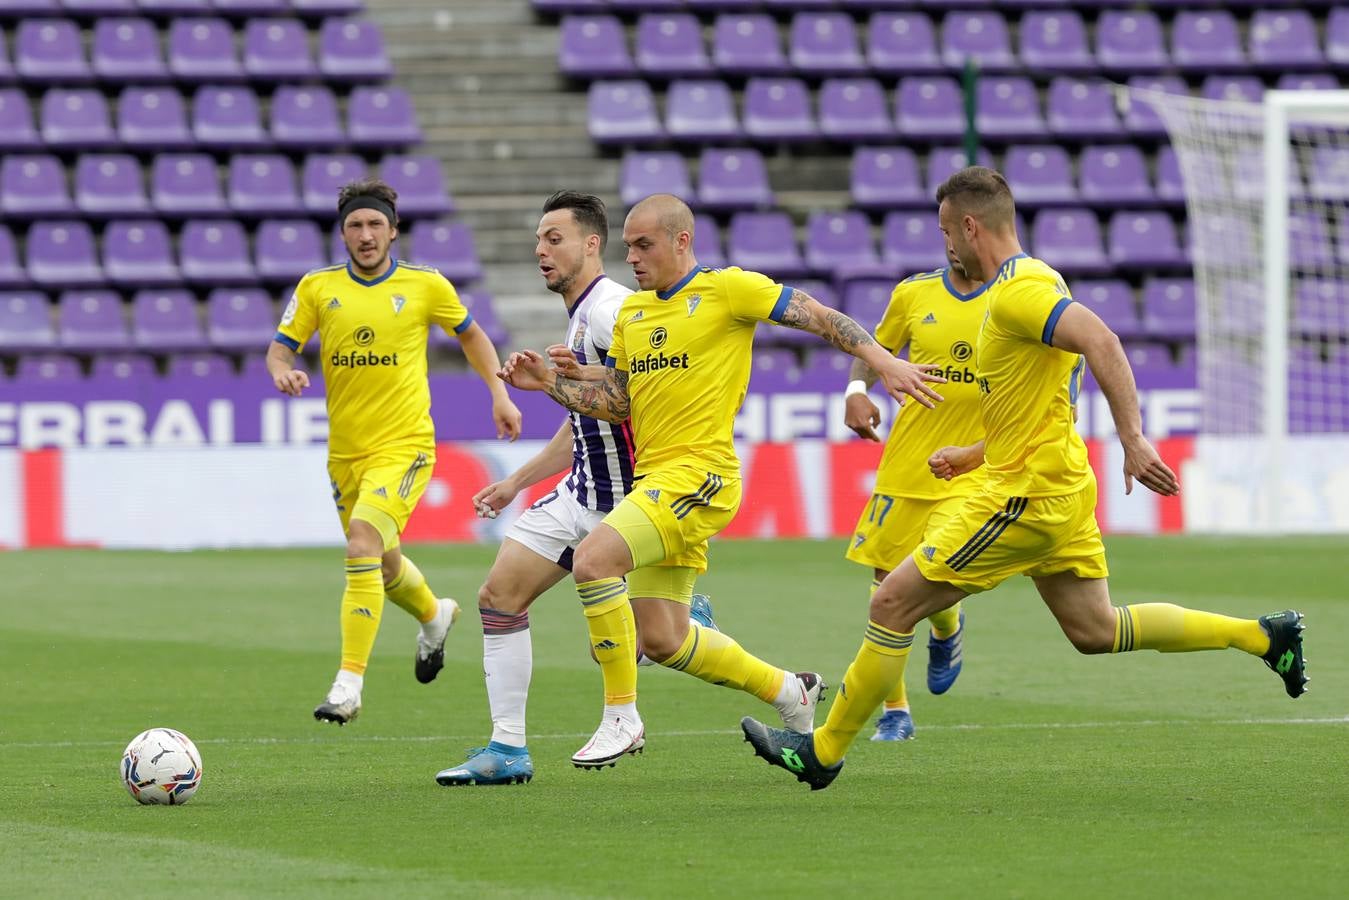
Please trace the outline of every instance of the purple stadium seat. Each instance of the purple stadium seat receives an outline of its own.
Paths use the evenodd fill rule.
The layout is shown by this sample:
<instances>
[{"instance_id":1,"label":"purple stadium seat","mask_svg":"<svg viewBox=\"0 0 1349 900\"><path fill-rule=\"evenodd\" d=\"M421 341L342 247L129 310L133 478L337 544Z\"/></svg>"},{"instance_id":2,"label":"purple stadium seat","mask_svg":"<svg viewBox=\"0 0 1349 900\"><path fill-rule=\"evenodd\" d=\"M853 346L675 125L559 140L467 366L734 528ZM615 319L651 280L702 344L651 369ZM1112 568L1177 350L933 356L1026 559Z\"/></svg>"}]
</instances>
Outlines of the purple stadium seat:
<instances>
[{"instance_id":1,"label":"purple stadium seat","mask_svg":"<svg viewBox=\"0 0 1349 900\"><path fill-rule=\"evenodd\" d=\"M465 223L443 220L421 222L411 231L408 257L414 264L434 266L448 279L458 285L479 281L484 275L472 231Z\"/></svg>"},{"instance_id":2,"label":"purple stadium seat","mask_svg":"<svg viewBox=\"0 0 1349 900\"><path fill-rule=\"evenodd\" d=\"M1335 67L1342 70L1349 66L1349 7L1340 7L1331 10L1325 24L1326 42L1326 58Z\"/></svg>"},{"instance_id":3,"label":"purple stadium seat","mask_svg":"<svg viewBox=\"0 0 1349 900\"><path fill-rule=\"evenodd\" d=\"M115 142L107 105L102 93L94 89L51 88L44 94L41 109L41 134L48 147L54 150L74 150L102 147Z\"/></svg>"},{"instance_id":4,"label":"purple stadium seat","mask_svg":"<svg viewBox=\"0 0 1349 900\"><path fill-rule=\"evenodd\" d=\"M199 88L193 100L193 133L198 143L213 149L257 148L269 142L262 125L257 95L249 88L208 85Z\"/></svg>"},{"instance_id":5,"label":"purple stadium seat","mask_svg":"<svg viewBox=\"0 0 1349 900\"><path fill-rule=\"evenodd\" d=\"M1299 90L1303 91L1318 90L1336 90L1341 87L1337 77L1329 73L1320 73L1287 73L1280 76L1275 86L1278 90Z\"/></svg>"},{"instance_id":6,"label":"purple stadium seat","mask_svg":"<svg viewBox=\"0 0 1349 900\"><path fill-rule=\"evenodd\" d=\"M833 278L837 271L853 267L874 267L879 261L872 239L870 222L864 213L856 211L834 212L817 211L811 214L807 223L805 241L805 261L808 268L818 274Z\"/></svg>"},{"instance_id":7,"label":"purple stadium seat","mask_svg":"<svg viewBox=\"0 0 1349 900\"><path fill-rule=\"evenodd\" d=\"M878 81L868 78L834 78L825 80L819 92L819 124L821 134L827 138L844 142L856 142L894 138L894 127L889 115L886 96Z\"/></svg>"},{"instance_id":8,"label":"purple stadium seat","mask_svg":"<svg viewBox=\"0 0 1349 900\"><path fill-rule=\"evenodd\" d=\"M64 220L60 221L39 221L32 225L27 236L27 270L33 282L41 287L49 288L84 287L98 285L104 281L104 274L97 260L94 236L88 224L82 221Z\"/></svg>"},{"instance_id":9,"label":"purple stadium seat","mask_svg":"<svg viewBox=\"0 0 1349 900\"><path fill-rule=\"evenodd\" d=\"M1189 223L1190 229L1191 252L1197 262L1208 261L1221 265L1247 261L1258 258L1256 236L1249 223L1241 219L1218 216L1209 216Z\"/></svg>"},{"instance_id":10,"label":"purple stadium seat","mask_svg":"<svg viewBox=\"0 0 1349 900\"><path fill-rule=\"evenodd\" d=\"M1138 147L1130 144L1089 146L1083 150L1079 160L1081 193L1084 201L1100 205L1150 205L1156 198L1148 178L1146 161Z\"/></svg>"},{"instance_id":11,"label":"purple stadium seat","mask_svg":"<svg viewBox=\"0 0 1349 900\"><path fill-rule=\"evenodd\" d=\"M312 154L305 159L302 175L302 199L304 208L309 214L336 215L336 200L341 187L366 175L368 168L361 158L353 154Z\"/></svg>"},{"instance_id":12,"label":"purple stadium seat","mask_svg":"<svg viewBox=\"0 0 1349 900\"><path fill-rule=\"evenodd\" d=\"M1027 12L1019 24L1020 58L1026 69L1035 72L1057 74L1069 74L1094 71L1097 66L1088 44L1086 28L1080 14L1071 10L1040 10Z\"/></svg>"},{"instance_id":13,"label":"purple stadium seat","mask_svg":"<svg viewBox=\"0 0 1349 900\"><path fill-rule=\"evenodd\" d=\"M288 86L280 86L273 95L270 112L270 130L273 141L279 146L288 149L325 149L345 142L345 134L340 121L337 102L331 91L321 86Z\"/></svg>"},{"instance_id":14,"label":"purple stadium seat","mask_svg":"<svg viewBox=\"0 0 1349 900\"><path fill-rule=\"evenodd\" d=\"M94 357L90 371L90 380L96 382L129 381L142 383L157 377L154 361L147 355L135 353L113 353Z\"/></svg>"},{"instance_id":15,"label":"purple stadium seat","mask_svg":"<svg viewBox=\"0 0 1349 900\"><path fill-rule=\"evenodd\" d=\"M102 82L133 82L142 84L162 80L168 77L168 70L161 53L158 32L148 19L123 17L99 18L95 24L91 51L92 69Z\"/></svg>"},{"instance_id":16,"label":"purple stadium seat","mask_svg":"<svg viewBox=\"0 0 1349 900\"><path fill-rule=\"evenodd\" d=\"M930 270L946 264L945 240L938 226L936 210L893 212L886 214L882 224L881 255L884 262L908 273Z\"/></svg>"},{"instance_id":17,"label":"purple stadium seat","mask_svg":"<svg viewBox=\"0 0 1349 900\"><path fill-rule=\"evenodd\" d=\"M634 74L636 69L629 52L622 24L617 17L607 15L573 16L565 18L560 26L558 66L564 75L584 78L624 77Z\"/></svg>"},{"instance_id":18,"label":"purple stadium seat","mask_svg":"<svg viewBox=\"0 0 1349 900\"><path fill-rule=\"evenodd\" d=\"M895 279L868 278L848 281L843 289L842 308L844 312L873 333L889 304L895 284Z\"/></svg>"},{"instance_id":19,"label":"purple stadium seat","mask_svg":"<svg viewBox=\"0 0 1349 900\"><path fill-rule=\"evenodd\" d=\"M703 43L701 24L695 16L685 13L670 14L649 14L641 16L638 22L634 50L636 64L641 71L649 75L672 77L698 77L707 75L713 70Z\"/></svg>"},{"instance_id":20,"label":"purple stadium seat","mask_svg":"<svg viewBox=\"0 0 1349 900\"><path fill-rule=\"evenodd\" d=\"M1144 333L1142 323L1135 305L1133 290L1125 281L1114 279L1078 281L1071 285L1072 297L1091 309L1119 336L1124 339L1139 337Z\"/></svg>"},{"instance_id":21,"label":"purple stadium seat","mask_svg":"<svg viewBox=\"0 0 1349 900\"><path fill-rule=\"evenodd\" d=\"M1178 240L1174 223L1169 214L1158 211L1121 211L1113 214L1109 223L1110 259L1119 269L1148 269L1182 267L1188 264Z\"/></svg>"},{"instance_id":22,"label":"purple stadium seat","mask_svg":"<svg viewBox=\"0 0 1349 900\"><path fill-rule=\"evenodd\" d=\"M1093 82L1061 77L1051 81L1046 106L1048 127L1053 134L1065 137L1087 138L1112 138L1121 135L1121 126L1115 111L1111 87L1103 82Z\"/></svg>"},{"instance_id":23,"label":"purple stadium seat","mask_svg":"<svg viewBox=\"0 0 1349 900\"><path fill-rule=\"evenodd\" d=\"M721 230L715 219L706 214L695 214L694 220L693 249L694 257L702 266L723 267L727 264L722 242Z\"/></svg>"},{"instance_id":24,"label":"purple stadium seat","mask_svg":"<svg viewBox=\"0 0 1349 900\"><path fill-rule=\"evenodd\" d=\"M1310 195L1324 201L1349 201L1349 148L1341 146L1322 146L1312 150L1311 163L1308 167L1308 190Z\"/></svg>"},{"instance_id":25,"label":"purple stadium seat","mask_svg":"<svg viewBox=\"0 0 1349 900\"><path fill-rule=\"evenodd\" d=\"M266 216L295 214L302 211L294 169L288 157L280 154L237 154L230 161L228 195L229 204L234 213L244 216Z\"/></svg>"},{"instance_id":26,"label":"purple stadium seat","mask_svg":"<svg viewBox=\"0 0 1349 900\"><path fill-rule=\"evenodd\" d=\"M1109 272L1110 266L1103 248L1099 223L1094 213L1084 209L1043 209L1035 215L1032 228L1032 243L1036 249L1036 255L1058 270L1089 275Z\"/></svg>"},{"instance_id":27,"label":"purple stadium seat","mask_svg":"<svg viewBox=\"0 0 1349 900\"><path fill-rule=\"evenodd\" d=\"M1125 345L1125 352L1139 388L1145 390L1194 386L1194 366L1183 367L1177 364L1166 344L1154 341L1132 341Z\"/></svg>"},{"instance_id":28,"label":"purple stadium seat","mask_svg":"<svg viewBox=\"0 0 1349 900\"><path fill-rule=\"evenodd\" d=\"M1167 66L1168 61L1160 22L1155 14L1147 11L1131 11L1107 10L1102 13L1096 25L1096 54L1101 67L1107 71L1133 74L1156 71Z\"/></svg>"},{"instance_id":29,"label":"purple stadium seat","mask_svg":"<svg viewBox=\"0 0 1349 900\"><path fill-rule=\"evenodd\" d=\"M943 62L937 50L936 39L931 19L926 14L915 12L877 12L869 19L867 45L867 61L872 70L886 74L928 73L942 70Z\"/></svg>"},{"instance_id":30,"label":"purple stadium seat","mask_svg":"<svg viewBox=\"0 0 1349 900\"><path fill-rule=\"evenodd\" d=\"M1336 265L1334 248L1325 218L1311 213L1295 211L1290 217L1289 224L1290 239L1289 244L1291 265L1295 270L1321 272L1332 269Z\"/></svg>"},{"instance_id":31,"label":"purple stadium seat","mask_svg":"<svg viewBox=\"0 0 1349 900\"><path fill-rule=\"evenodd\" d=\"M58 301L59 339L62 347L78 352L90 352L123 349L132 345L121 296L110 290L71 290L62 293Z\"/></svg>"},{"instance_id":32,"label":"purple stadium seat","mask_svg":"<svg viewBox=\"0 0 1349 900\"><path fill-rule=\"evenodd\" d=\"M174 261L171 237L163 221L155 219L117 220L108 223L103 236L103 267L108 280L115 285L125 287L149 287L172 286L181 283L181 275Z\"/></svg>"},{"instance_id":33,"label":"purple stadium seat","mask_svg":"<svg viewBox=\"0 0 1349 900\"><path fill-rule=\"evenodd\" d=\"M807 269L798 249L793 223L785 212L740 212L732 215L727 238L727 255L732 264L748 270L761 272L776 278L790 278L805 274Z\"/></svg>"},{"instance_id":34,"label":"purple stadium seat","mask_svg":"<svg viewBox=\"0 0 1349 900\"><path fill-rule=\"evenodd\" d=\"M867 67L858 45L858 37L853 19L845 13L827 12L800 12L793 17L788 40L788 53L792 68L798 72L816 75L844 75L860 73Z\"/></svg>"},{"instance_id":35,"label":"purple stadium seat","mask_svg":"<svg viewBox=\"0 0 1349 900\"><path fill-rule=\"evenodd\" d=\"M118 142L137 149L158 150L184 149L193 146L195 142L187 124L186 106L181 95L174 88L152 88L128 87L121 92L118 102Z\"/></svg>"},{"instance_id":36,"label":"purple stadium seat","mask_svg":"<svg viewBox=\"0 0 1349 900\"><path fill-rule=\"evenodd\" d=\"M947 14L942 23L942 57L947 67L962 68L968 60L974 60L981 69L994 72L1012 70L1018 66L1012 51L1006 22L1000 14L995 12L952 12Z\"/></svg>"},{"instance_id":37,"label":"purple stadium seat","mask_svg":"<svg viewBox=\"0 0 1349 900\"><path fill-rule=\"evenodd\" d=\"M726 210L763 208L773 205L773 195L763 157L757 150L751 148L737 149L707 148L700 155L699 170L698 207L708 210Z\"/></svg>"},{"instance_id":38,"label":"purple stadium seat","mask_svg":"<svg viewBox=\"0 0 1349 900\"><path fill-rule=\"evenodd\" d=\"M1176 67L1183 71L1208 72L1227 70L1239 70L1246 67L1245 55L1242 48L1236 21L1229 11L1218 9L1184 10L1178 13L1172 27L1172 58Z\"/></svg>"},{"instance_id":39,"label":"purple stadium seat","mask_svg":"<svg viewBox=\"0 0 1349 900\"><path fill-rule=\"evenodd\" d=\"M686 161L680 153L669 151L643 152L630 151L624 155L621 165L619 181L620 200L624 206L631 206L647 196L657 193L669 193L690 202L694 197Z\"/></svg>"},{"instance_id":40,"label":"purple stadium seat","mask_svg":"<svg viewBox=\"0 0 1349 900\"><path fill-rule=\"evenodd\" d=\"M322 234L317 224L307 219L292 219L274 220L261 221L256 234L255 255L257 275L264 281L294 283L308 271L328 264L327 255L324 249Z\"/></svg>"},{"instance_id":41,"label":"purple stadium seat","mask_svg":"<svg viewBox=\"0 0 1349 900\"><path fill-rule=\"evenodd\" d=\"M811 140L817 135L809 93L801 80L792 78L751 78L746 86L744 106L744 129L749 137L761 140L778 141Z\"/></svg>"},{"instance_id":42,"label":"purple stadium seat","mask_svg":"<svg viewBox=\"0 0 1349 900\"><path fill-rule=\"evenodd\" d=\"M846 385L852 360L850 356L831 347L823 346L817 339L811 342L807 363L799 369L799 379L796 390L825 391L837 391L840 385Z\"/></svg>"},{"instance_id":43,"label":"purple stadium seat","mask_svg":"<svg viewBox=\"0 0 1349 900\"><path fill-rule=\"evenodd\" d=\"M84 55L80 30L76 23L67 19L27 19L19 22L14 38L14 71L21 80L37 84L56 83L84 83L91 80L92 74Z\"/></svg>"},{"instance_id":44,"label":"purple stadium seat","mask_svg":"<svg viewBox=\"0 0 1349 900\"><path fill-rule=\"evenodd\" d=\"M205 348L206 343L195 298L186 290L142 290L135 293L132 303L132 341L138 347L156 350Z\"/></svg>"},{"instance_id":45,"label":"purple stadium seat","mask_svg":"<svg viewBox=\"0 0 1349 900\"><path fill-rule=\"evenodd\" d=\"M1144 284L1142 294L1144 331L1151 337L1172 340L1193 340L1196 332L1196 298L1194 281L1188 278L1149 278Z\"/></svg>"},{"instance_id":46,"label":"purple stadium seat","mask_svg":"<svg viewBox=\"0 0 1349 900\"><path fill-rule=\"evenodd\" d=\"M200 379L217 381L234 378L234 368L227 357L214 353L202 352L189 354L174 354L169 357L166 376L175 381Z\"/></svg>"},{"instance_id":47,"label":"purple stadium seat","mask_svg":"<svg viewBox=\"0 0 1349 900\"><path fill-rule=\"evenodd\" d=\"M923 206L932 199L924 193L916 158L912 150L906 147L859 147L854 152L851 171L851 195L854 206L874 210L908 206Z\"/></svg>"},{"instance_id":48,"label":"purple stadium seat","mask_svg":"<svg viewBox=\"0 0 1349 900\"><path fill-rule=\"evenodd\" d=\"M758 392L769 391L780 392L788 389L787 380L788 374L796 370L796 355L788 348L762 348L755 346L752 360L751 383ZM764 332L766 338L774 332Z\"/></svg>"},{"instance_id":49,"label":"purple stadium seat","mask_svg":"<svg viewBox=\"0 0 1349 900\"><path fill-rule=\"evenodd\" d=\"M648 83L637 80L593 82L588 90L588 130L591 137L600 144L616 144L647 141L663 137L663 130L657 116L655 101Z\"/></svg>"},{"instance_id":50,"label":"purple stadium seat","mask_svg":"<svg viewBox=\"0 0 1349 900\"><path fill-rule=\"evenodd\" d=\"M746 15L723 14L717 17L714 28L712 59L717 69L726 74L739 75L776 75L789 73L790 67L783 52L778 28L770 15L757 13Z\"/></svg>"},{"instance_id":51,"label":"purple stadium seat","mask_svg":"<svg viewBox=\"0 0 1349 900\"><path fill-rule=\"evenodd\" d=\"M383 157L380 172L381 177L398 192L398 211L400 218L412 218L444 215L453 211L454 205L446 186L440 160L436 157L428 155L398 155L390 154Z\"/></svg>"},{"instance_id":52,"label":"purple stadium seat","mask_svg":"<svg viewBox=\"0 0 1349 900\"><path fill-rule=\"evenodd\" d=\"M319 70L324 79L352 82L380 82L393 76L393 68L386 53L381 31L375 22L359 19L329 18L324 21L320 29L318 57Z\"/></svg>"},{"instance_id":53,"label":"purple stadium seat","mask_svg":"<svg viewBox=\"0 0 1349 900\"><path fill-rule=\"evenodd\" d=\"M79 364L75 358L62 354L22 355L18 361L15 374L15 382L33 384L72 384L82 380Z\"/></svg>"},{"instance_id":54,"label":"purple stadium seat","mask_svg":"<svg viewBox=\"0 0 1349 900\"><path fill-rule=\"evenodd\" d=\"M899 134L905 137L928 139L954 139L963 135L967 126L961 89L954 79L940 76L934 77L911 76L901 79L896 96L896 121Z\"/></svg>"},{"instance_id":55,"label":"purple stadium seat","mask_svg":"<svg viewBox=\"0 0 1349 900\"><path fill-rule=\"evenodd\" d=\"M499 347L509 340L509 333L500 322L493 305L491 296L483 290L465 290L460 293L460 298L476 322ZM445 334L444 330L438 327L432 327L431 334L438 332ZM451 340L451 347L458 343Z\"/></svg>"},{"instance_id":56,"label":"purple stadium seat","mask_svg":"<svg viewBox=\"0 0 1349 900\"><path fill-rule=\"evenodd\" d=\"M21 262L15 237L9 226L0 222L0 288L9 289L19 288L28 286L29 280Z\"/></svg>"},{"instance_id":57,"label":"purple stadium seat","mask_svg":"<svg viewBox=\"0 0 1349 900\"><path fill-rule=\"evenodd\" d=\"M171 216L194 216L224 214L228 208L221 190L217 166L213 158L206 154L161 154L155 157L152 168L151 199L156 211Z\"/></svg>"},{"instance_id":58,"label":"purple stadium seat","mask_svg":"<svg viewBox=\"0 0 1349 900\"><path fill-rule=\"evenodd\" d=\"M926 172L925 196L934 203L935 193L939 185L953 174L969 165L967 154L963 147L934 147L929 153ZM987 149L980 148L976 157L978 165L993 167L993 158Z\"/></svg>"},{"instance_id":59,"label":"purple stadium seat","mask_svg":"<svg viewBox=\"0 0 1349 900\"><path fill-rule=\"evenodd\" d=\"M1158 200L1170 204L1183 204L1185 199L1183 181L1177 155L1169 144L1159 149L1156 162L1156 189Z\"/></svg>"},{"instance_id":60,"label":"purple stadium seat","mask_svg":"<svg viewBox=\"0 0 1349 900\"><path fill-rule=\"evenodd\" d=\"M35 350L53 347L57 341L50 305L45 295L35 291L0 291L0 351L6 352Z\"/></svg>"},{"instance_id":61,"label":"purple stadium seat","mask_svg":"<svg viewBox=\"0 0 1349 900\"><path fill-rule=\"evenodd\" d=\"M1291 324L1294 332L1312 338L1326 338L1339 341L1349 336L1349 325L1343 311L1349 307L1349 285L1343 281L1328 279L1309 279L1299 281L1294 290Z\"/></svg>"},{"instance_id":62,"label":"purple stadium seat","mask_svg":"<svg viewBox=\"0 0 1349 900\"><path fill-rule=\"evenodd\" d=\"M1030 79L1018 76L982 78L978 81L976 127L981 135L991 139L1024 139L1042 136L1046 126L1041 116L1037 91Z\"/></svg>"},{"instance_id":63,"label":"purple stadium seat","mask_svg":"<svg viewBox=\"0 0 1349 900\"><path fill-rule=\"evenodd\" d=\"M1318 43L1316 25L1309 11L1291 10L1258 10L1253 15L1247 28L1251 63L1257 67L1279 70L1292 68L1313 69L1322 67L1325 61Z\"/></svg>"},{"instance_id":64,"label":"purple stadium seat","mask_svg":"<svg viewBox=\"0 0 1349 900\"><path fill-rule=\"evenodd\" d=\"M183 274L189 282L208 284L253 284L257 279L254 267L249 257L247 237L243 227L239 222L231 220L191 220L184 223L180 241L180 263Z\"/></svg>"},{"instance_id":65,"label":"purple stadium seat","mask_svg":"<svg viewBox=\"0 0 1349 900\"><path fill-rule=\"evenodd\" d=\"M1167 133L1155 105L1143 96L1131 94L1124 116L1124 127L1133 136L1161 137ZM1127 84L1132 88L1188 96L1189 90L1184 80L1177 76L1131 76Z\"/></svg>"},{"instance_id":66,"label":"purple stadium seat","mask_svg":"<svg viewBox=\"0 0 1349 900\"><path fill-rule=\"evenodd\" d=\"M310 54L307 31L303 23L296 19L285 18L252 19L245 26L243 44L243 69L251 79L267 81L306 80L317 77L317 68Z\"/></svg>"},{"instance_id":67,"label":"purple stadium seat","mask_svg":"<svg viewBox=\"0 0 1349 900\"><path fill-rule=\"evenodd\" d=\"M241 81L245 75L235 52L233 28L224 19L215 17L176 18L170 25L167 38L169 71L178 80L193 83L209 82L216 84Z\"/></svg>"},{"instance_id":68,"label":"purple stadium seat","mask_svg":"<svg viewBox=\"0 0 1349 900\"><path fill-rule=\"evenodd\" d=\"M727 83L717 80L678 80L671 83L667 95L666 131L671 137L697 141L713 141L733 139L742 135L735 113L734 100Z\"/></svg>"},{"instance_id":69,"label":"purple stadium seat","mask_svg":"<svg viewBox=\"0 0 1349 900\"><path fill-rule=\"evenodd\" d=\"M422 134L410 96L405 89L398 87L367 87L355 87L348 100L348 132L350 143L356 147L380 148L408 147L421 142Z\"/></svg>"},{"instance_id":70,"label":"purple stadium seat","mask_svg":"<svg viewBox=\"0 0 1349 900\"><path fill-rule=\"evenodd\" d=\"M1008 148L1002 170L1010 185L1017 204L1029 207L1048 205L1074 204L1080 200L1074 183L1072 162L1067 151L1061 146L1047 145L1015 145Z\"/></svg>"},{"instance_id":71,"label":"purple stadium seat","mask_svg":"<svg viewBox=\"0 0 1349 900\"><path fill-rule=\"evenodd\" d=\"M1261 79L1255 76L1226 76L1210 75L1205 78L1201 86L1201 94L1205 99L1243 101L1258 103L1262 100L1264 89Z\"/></svg>"},{"instance_id":72,"label":"purple stadium seat","mask_svg":"<svg viewBox=\"0 0 1349 900\"><path fill-rule=\"evenodd\" d=\"M0 210L9 216L29 218L36 215L68 214L74 210L67 188L64 168L55 156L37 154L5 155L0 162Z\"/></svg>"},{"instance_id":73,"label":"purple stadium seat","mask_svg":"<svg viewBox=\"0 0 1349 900\"><path fill-rule=\"evenodd\" d=\"M272 301L266 292L260 289L216 288L209 293L207 300L207 336L211 345L218 348L238 350L263 350L274 333L277 321Z\"/></svg>"},{"instance_id":74,"label":"purple stadium seat","mask_svg":"<svg viewBox=\"0 0 1349 900\"><path fill-rule=\"evenodd\" d=\"M0 90L0 152L9 153L41 149L42 141L35 127L32 109L25 92L20 89L6 88Z\"/></svg>"}]
</instances>

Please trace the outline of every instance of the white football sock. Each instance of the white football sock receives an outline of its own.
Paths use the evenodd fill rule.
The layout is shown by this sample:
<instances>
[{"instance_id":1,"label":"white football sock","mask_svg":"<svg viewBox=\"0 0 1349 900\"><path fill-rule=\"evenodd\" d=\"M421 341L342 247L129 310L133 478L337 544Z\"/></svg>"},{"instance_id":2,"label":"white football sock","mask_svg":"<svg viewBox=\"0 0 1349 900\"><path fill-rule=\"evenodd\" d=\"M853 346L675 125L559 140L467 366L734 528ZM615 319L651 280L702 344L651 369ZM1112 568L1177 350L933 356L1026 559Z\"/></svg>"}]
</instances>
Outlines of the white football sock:
<instances>
[{"instance_id":1,"label":"white football sock","mask_svg":"<svg viewBox=\"0 0 1349 900\"><path fill-rule=\"evenodd\" d=\"M514 747L526 747L526 707L529 686L532 674L532 642L529 627L510 633L484 633L484 671L493 727L492 741Z\"/></svg>"}]
</instances>

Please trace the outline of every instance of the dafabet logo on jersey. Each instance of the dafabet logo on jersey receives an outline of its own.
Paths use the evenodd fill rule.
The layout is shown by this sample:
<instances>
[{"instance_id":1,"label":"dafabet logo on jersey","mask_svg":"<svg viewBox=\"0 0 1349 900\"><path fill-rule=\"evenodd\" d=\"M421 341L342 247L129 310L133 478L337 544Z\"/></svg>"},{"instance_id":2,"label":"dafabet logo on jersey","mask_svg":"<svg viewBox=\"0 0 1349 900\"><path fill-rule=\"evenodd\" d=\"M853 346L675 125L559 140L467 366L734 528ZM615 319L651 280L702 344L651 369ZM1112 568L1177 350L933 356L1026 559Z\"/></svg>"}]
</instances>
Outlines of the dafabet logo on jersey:
<instances>
[{"instance_id":1,"label":"dafabet logo on jersey","mask_svg":"<svg viewBox=\"0 0 1349 900\"><path fill-rule=\"evenodd\" d=\"M331 366L338 367L399 366L398 352L390 354L381 354L372 350L365 352L357 351L346 353L337 350L331 354L329 361ZM361 325L352 333L352 340L359 347L369 347L376 339L375 331L369 326Z\"/></svg>"},{"instance_id":2,"label":"dafabet logo on jersey","mask_svg":"<svg viewBox=\"0 0 1349 900\"><path fill-rule=\"evenodd\" d=\"M656 352L630 359L629 374L633 375L670 369L688 369L690 365L688 352L669 355L663 352ZM649 339L650 346L658 351L665 346L669 338L667 330L663 327L657 327L651 333Z\"/></svg>"}]
</instances>

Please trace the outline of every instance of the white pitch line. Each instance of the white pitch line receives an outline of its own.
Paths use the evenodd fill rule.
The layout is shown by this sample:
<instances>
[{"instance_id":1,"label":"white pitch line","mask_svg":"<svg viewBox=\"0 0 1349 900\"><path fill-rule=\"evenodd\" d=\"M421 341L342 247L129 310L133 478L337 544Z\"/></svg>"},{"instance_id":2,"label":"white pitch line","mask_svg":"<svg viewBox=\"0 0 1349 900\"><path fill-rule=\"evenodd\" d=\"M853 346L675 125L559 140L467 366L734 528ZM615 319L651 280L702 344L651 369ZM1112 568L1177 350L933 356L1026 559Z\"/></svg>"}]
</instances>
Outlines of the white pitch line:
<instances>
[{"instance_id":1,"label":"white pitch line","mask_svg":"<svg viewBox=\"0 0 1349 900\"><path fill-rule=\"evenodd\" d=\"M967 723L923 726L923 731L1079 730L1126 727L1209 726L1243 727L1256 726L1349 725L1349 715L1337 717L1305 718L1255 718L1214 720L1192 719L1162 720L1126 720L1083 722L1006 723ZM483 735L396 736L351 734L307 737L266 737L210 738L193 741L200 745L283 745L367 743L483 742ZM0 749L47 749L116 746L119 741L102 740L96 741L0 742ZM677 738L740 735L740 730L693 730L655 731L652 736ZM583 739L591 736L591 732L577 733L532 734L534 740L567 739Z\"/></svg>"}]
</instances>

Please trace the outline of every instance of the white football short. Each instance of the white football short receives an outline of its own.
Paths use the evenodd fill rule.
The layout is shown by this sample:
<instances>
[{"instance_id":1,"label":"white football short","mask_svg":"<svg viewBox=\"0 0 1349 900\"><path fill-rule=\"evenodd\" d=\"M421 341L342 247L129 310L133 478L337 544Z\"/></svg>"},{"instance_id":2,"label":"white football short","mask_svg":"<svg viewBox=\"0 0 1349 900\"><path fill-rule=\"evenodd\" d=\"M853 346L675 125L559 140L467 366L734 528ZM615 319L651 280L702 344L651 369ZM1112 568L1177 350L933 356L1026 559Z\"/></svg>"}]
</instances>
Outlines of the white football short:
<instances>
[{"instance_id":1,"label":"white football short","mask_svg":"<svg viewBox=\"0 0 1349 900\"><path fill-rule=\"evenodd\" d=\"M607 513L586 508L579 503L573 492L566 487L565 480L558 483L552 491L538 500L516 519L507 531L505 537L520 543L532 551L570 571L574 549L604 518Z\"/></svg>"}]
</instances>

